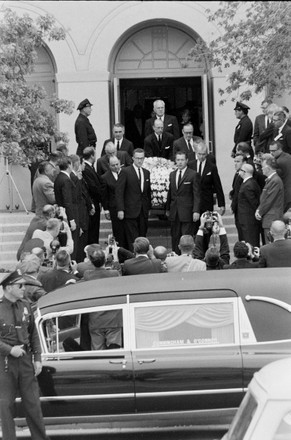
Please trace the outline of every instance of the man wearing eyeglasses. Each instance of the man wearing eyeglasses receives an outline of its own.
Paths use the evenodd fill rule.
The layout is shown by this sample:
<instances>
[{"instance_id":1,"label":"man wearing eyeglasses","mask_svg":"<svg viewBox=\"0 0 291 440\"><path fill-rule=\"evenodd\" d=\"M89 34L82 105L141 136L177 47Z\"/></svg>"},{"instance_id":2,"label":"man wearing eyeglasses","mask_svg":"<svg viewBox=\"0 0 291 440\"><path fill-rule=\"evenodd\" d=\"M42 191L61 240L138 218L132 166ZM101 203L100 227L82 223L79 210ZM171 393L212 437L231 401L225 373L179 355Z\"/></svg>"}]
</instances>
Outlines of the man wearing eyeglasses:
<instances>
[{"instance_id":1,"label":"man wearing eyeglasses","mask_svg":"<svg viewBox=\"0 0 291 440\"><path fill-rule=\"evenodd\" d=\"M283 146L283 151L287 153L291 154L291 128L287 123L287 119L285 114L283 111L279 111L274 113L273 118L274 129L273 134L273 140L282 142Z\"/></svg>"},{"instance_id":2,"label":"man wearing eyeglasses","mask_svg":"<svg viewBox=\"0 0 291 440\"><path fill-rule=\"evenodd\" d=\"M31 438L41 440L47 440L39 398L38 383L36 377L42 371L41 356L41 350L40 343L32 312L29 303L23 299L25 290L24 286L25 282L19 270L11 273L0 282L3 289L3 296L0 303L0 406L2 437L3 440L16 440L14 420L14 401L19 392L21 397L27 421L31 434Z\"/></svg>"},{"instance_id":3,"label":"man wearing eyeglasses","mask_svg":"<svg viewBox=\"0 0 291 440\"><path fill-rule=\"evenodd\" d=\"M254 168L251 164L243 163L239 171L239 176L243 179L238 194L238 200L237 213L242 233L242 239L255 247L259 247L260 222L255 217L255 212L259 205L261 191L259 185L253 177Z\"/></svg>"}]
</instances>

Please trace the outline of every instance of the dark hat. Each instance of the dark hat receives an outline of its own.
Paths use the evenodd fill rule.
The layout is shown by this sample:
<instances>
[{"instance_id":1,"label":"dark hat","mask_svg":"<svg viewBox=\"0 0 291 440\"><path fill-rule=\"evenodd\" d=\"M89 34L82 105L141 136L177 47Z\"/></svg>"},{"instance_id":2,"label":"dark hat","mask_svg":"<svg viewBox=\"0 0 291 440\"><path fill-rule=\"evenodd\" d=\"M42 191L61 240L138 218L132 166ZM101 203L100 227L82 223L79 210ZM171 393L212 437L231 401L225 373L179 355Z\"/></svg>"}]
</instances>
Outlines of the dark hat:
<instances>
[{"instance_id":1,"label":"dark hat","mask_svg":"<svg viewBox=\"0 0 291 440\"><path fill-rule=\"evenodd\" d=\"M234 110L248 110L251 108L249 107L245 104L241 102L237 102L235 107Z\"/></svg>"},{"instance_id":2,"label":"dark hat","mask_svg":"<svg viewBox=\"0 0 291 440\"><path fill-rule=\"evenodd\" d=\"M24 284L25 282L25 280L24 280L20 270L18 268L17 270L9 274L1 281L0 285L4 288L8 285L11 285L16 283L20 281Z\"/></svg>"},{"instance_id":3,"label":"dark hat","mask_svg":"<svg viewBox=\"0 0 291 440\"><path fill-rule=\"evenodd\" d=\"M23 250L23 252L30 252L35 248L44 248L44 242L42 239L36 238L35 238L28 240L25 244Z\"/></svg>"},{"instance_id":4,"label":"dark hat","mask_svg":"<svg viewBox=\"0 0 291 440\"><path fill-rule=\"evenodd\" d=\"M93 105L93 103L92 105L88 99L85 99L81 102L80 103L77 108L77 110L81 110L85 107L89 107Z\"/></svg>"}]
</instances>

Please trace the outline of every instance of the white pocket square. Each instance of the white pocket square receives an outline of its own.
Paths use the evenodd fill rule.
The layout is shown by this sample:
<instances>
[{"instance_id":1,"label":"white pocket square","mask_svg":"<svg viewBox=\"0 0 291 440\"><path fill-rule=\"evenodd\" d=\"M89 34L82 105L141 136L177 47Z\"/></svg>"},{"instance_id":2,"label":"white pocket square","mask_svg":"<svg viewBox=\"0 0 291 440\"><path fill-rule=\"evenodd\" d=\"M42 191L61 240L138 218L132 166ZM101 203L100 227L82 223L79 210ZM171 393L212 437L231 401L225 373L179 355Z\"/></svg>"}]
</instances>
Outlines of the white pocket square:
<instances>
[{"instance_id":1,"label":"white pocket square","mask_svg":"<svg viewBox=\"0 0 291 440\"><path fill-rule=\"evenodd\" d=\"M185 185L192 183L190 182L183 182Z\"/></svg>"},{"instance_id":2,"label":"white pocket square","mask_svg":"<svg viewBox=\"0 0 291 440\"><path fill-rule=\"evenodd\" d=\"M166 148L165 146L165 149L169 149L170 147L171 146L167 146Z\"/></svg>"},{"instance_id":3,"label":"white pocket square","mask_svg":"<svg viewBox=\"0 0 291 440\"><path fill-rule=\"evenodd\" d=\"M211 172L210 172L208 173L207 174L207 175L211 175Z\"/></svg>"},{"instance_id":4,"label":"white pocket square","mask_svg":"<svg viewBox=\"0 0 291 440\"><path fill-rule=\"evenodd\" d=\"M174 125L172 123L167 125L169 126L167 127Z\"/></svg>"}]
</instances>

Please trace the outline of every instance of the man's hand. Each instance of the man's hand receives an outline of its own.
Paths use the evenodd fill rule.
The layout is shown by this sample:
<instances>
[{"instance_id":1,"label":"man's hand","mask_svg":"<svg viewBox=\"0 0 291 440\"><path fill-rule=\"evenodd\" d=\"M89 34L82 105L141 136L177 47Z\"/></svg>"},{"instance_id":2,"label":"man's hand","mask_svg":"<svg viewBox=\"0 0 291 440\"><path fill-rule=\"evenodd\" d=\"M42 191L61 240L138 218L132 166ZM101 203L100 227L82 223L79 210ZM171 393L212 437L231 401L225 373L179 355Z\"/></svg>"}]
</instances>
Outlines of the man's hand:
<instances>
[{"instance_id":1,"label":"man's hand","mask_svg":"<svg viewBox=\"0 0 291 440\"><path fill-rule=\"evenodd\" d=\"M117 216L119 220L123 220L124 218L124 211L118 211Z\"/></svg>"},{"instance_id":2,"label":"man's hand","mask_svg":"<svg viewBox=\"0 0 291 440\"><path fill-rule=\"evenodd\" d=\"M200 227L203 228L205 227L206 218L206 214L205 212L201 215L200 220Z\"/></svg>"},{"instance_id":3,"label":"man's hand","mask_svg":"<svg viewBox=\"0 0 291 440\"><path fill-rule=\"evenodd\" d=\"M225 211L225 207L223 206L224 207L219 207L219 213L222 217L224 215Z\"/></svg>"},{"instance_id":4,"label":"man's hand","mask_svg":"<svg viewBox=\"0 0 291 440\"><path fill-rule=\"evenodd\" d=\"M42 363L40 361L36 361L33 363L34 365L35 376L37 376L41 373L42 369Z\"/></svg>"},{"instance_id":5,"label":"man's hand","mask_svg":"<svg viewBox=\"0 0 291 440\"><path fill-rule=\"evenodd\" d=\"M70 220L70 227L71 231L72 231L76 230L76 226L77 228L75 220Z\"/></svg>"},{"instance_id":6,"label":"man's hand","mask_svg":"<svg viewBox=\"0 0 291 440\"><path fill-rule=\"evenodd\" d=\"M10 352L10 356L11 355L16 358L22 357L22 356L26 354L25 350L21 347L23 347L23 345L15 345L17 346L13 346Z\"/></svg>"},{"instance_id":7,"label":"man's hand","mask_svg":"<svg viewBox=\"0 0 291 440\"><path fill-rule=\"evenodd\" d=\"M105 211L105 217L109 222L111 220L109 211Z\"/></svg>"},{"instance_id":8,"label":"man's hand","mask_svg":"<svg viewBox=\"0 0 291 440\"><path fill-rule=\"evenodd\" d=\"M217 213L217 217L219 225L219 227L224 227L222 219L222 215L218 212Z\"/></svg>"},{"instance_id":9,"label":"man's hand","mask_svg":"<svg viewBox=\"0 0 291 440\"><path fill-rule=\"evenodd\" d=\"M170 212L168 209L165 213L165 214L168 218L170 216Z\"/></svg>"},{"instance_id":10,"label":"man's hand","mask_svg":"<svg viewBox=\"0 0 291 440\"><path fill-rule=\"evenodd\" d=\"M255 218L259 221L263 219L262 218L259 212L259 210L256 210L255 214Z\"/></svg>"},{"instance_id":11,"label":"man's hand","mask_svg":"<svg viewBox=\"0 0 291 440\"><path fill-rule=\"evenodd\" d=\"M200 216L200 214L196 212L194 212L193 215L193 222L195 222L199 220Z\"/></svg>"}]
</instances>

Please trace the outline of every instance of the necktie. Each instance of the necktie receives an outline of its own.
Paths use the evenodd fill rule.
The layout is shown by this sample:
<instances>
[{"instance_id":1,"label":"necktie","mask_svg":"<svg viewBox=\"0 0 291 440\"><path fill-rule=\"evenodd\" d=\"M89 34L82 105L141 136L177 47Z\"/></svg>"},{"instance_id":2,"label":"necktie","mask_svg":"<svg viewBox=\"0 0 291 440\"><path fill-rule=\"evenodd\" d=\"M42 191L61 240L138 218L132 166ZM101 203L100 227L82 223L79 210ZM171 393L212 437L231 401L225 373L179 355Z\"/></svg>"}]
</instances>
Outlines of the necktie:
<instances>
[{"instance_id":1,"label":"necktie","mask_svg":"<svg viewBox=\"0 0 291 440\"><path fill-rule=\"evenodd\" d=\"M188 148L191 153L192 149L190 141L188 139Z\"/></svg>"},{"instance_id":2,"label":"necktie","mask_svg":"<svg viewBox=\"0 0 291 440\"><path fill-rule=\"evenodd\" d=\"M18 303L16 302L12 304L12 308L14 317L14 324L18 339L18 342L21 344L25 343L25 338L23 334L22 327L22 314L18 307Z\"/></svg>"},{"instance_id":3,"label":"necktie","mask_svg":"<svg viewBox=\"0 0 291 440\"><path fill-rule=\"evenodd\" d=\"M139 183L141 186L141 172L139 167L138 169L138 175Z\"/></svg>"},{"instance_id":4,"label":"necktie","mask_svg":"<svg viewBox=\"0 0 291 440\"><path fill-rule=\"evenodd\" d=\"M120 144L118 140L117 145L117 150L118 152L120 148Z\"/></svg>"},{"instance_id":5,"label":"necktie","mask_svg":"<svg viewBox=\"0 0 291 440\"><path fill-rule=\"evenodd\" d=\"M180 186L182 178L182 172L180 169L178 179L178 188Z\"/></svg>"},{"instance_id":6,"label":"necktie","mask_svg":"<svg viewBox=\"0 0 291 440\"><path fill-rule=\"evenodd\" d=\"M202 173L202 162L200 162L199 167L199 171L198 171L201 177Z\"/></svg>"}]
</instances>

